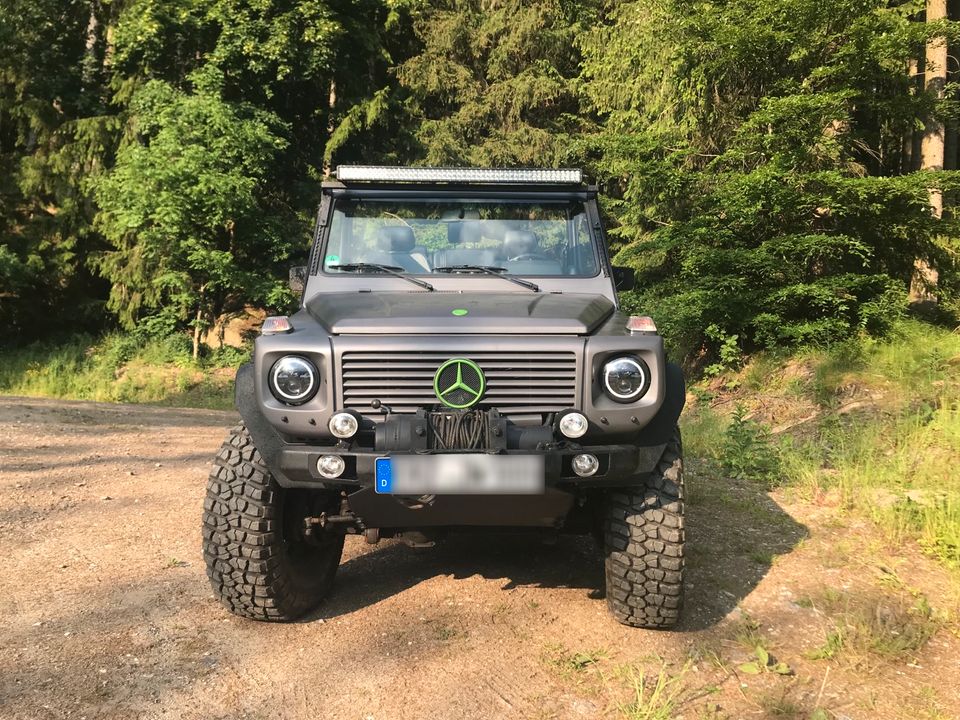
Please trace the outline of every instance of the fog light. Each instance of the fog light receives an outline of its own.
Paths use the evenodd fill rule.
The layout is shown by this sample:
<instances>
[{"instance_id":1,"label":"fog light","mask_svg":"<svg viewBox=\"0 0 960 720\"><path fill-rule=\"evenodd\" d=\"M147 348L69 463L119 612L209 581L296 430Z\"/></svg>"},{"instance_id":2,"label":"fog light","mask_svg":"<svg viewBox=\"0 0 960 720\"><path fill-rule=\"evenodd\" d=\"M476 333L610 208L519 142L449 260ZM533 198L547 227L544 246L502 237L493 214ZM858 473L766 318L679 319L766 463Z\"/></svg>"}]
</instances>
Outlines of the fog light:
<instances>
[{"instance_id":1,"label":"fog light","mask_svg":"<svg viewBox=\"0 0 960 720\"><path fill-rule=\"evenodd\" d=\"M599 470L599 460L595 455L589 454L579 454L573 457L571 465L575 474L581 477L588 477L593 475Z\"/></svg>"},{"instance_id":2,"label":"fog light","mask_svg":"<svg viewBox=\"0 0 960 720\"><path fill-rule=\"evenodd\" d=\"M359 423L356 417L352 413L346 412L340 412L332 416L328 424L330 432L336 437L342 439L347 439L353 437L357 432L359 428Z\"/></svg>"},{"instance_id":3,"label":"fog light","mask_svg":"<svg viewBox=\"0 0 960 720\"><path fill-rule=\"evenodd\" d=\"M568 412L561 417L558 423L558 428L561 434L568 438L574 439L582 437L587 431L588 427L588 422L585 416L577 412Z\"/></svg>"},{"instance_id":4,"label":"fog light","mask_svg":"<svg viewBox=\"0 0 960 720\"><path fill-rule=\"evenodd\" d=\"M324 455L319 458L317 462L317 469L320 475L325 478L332 479L336 478L342 475L345 470L346 464L342 457L332 455Z\"/></svg>"}]
</instances>

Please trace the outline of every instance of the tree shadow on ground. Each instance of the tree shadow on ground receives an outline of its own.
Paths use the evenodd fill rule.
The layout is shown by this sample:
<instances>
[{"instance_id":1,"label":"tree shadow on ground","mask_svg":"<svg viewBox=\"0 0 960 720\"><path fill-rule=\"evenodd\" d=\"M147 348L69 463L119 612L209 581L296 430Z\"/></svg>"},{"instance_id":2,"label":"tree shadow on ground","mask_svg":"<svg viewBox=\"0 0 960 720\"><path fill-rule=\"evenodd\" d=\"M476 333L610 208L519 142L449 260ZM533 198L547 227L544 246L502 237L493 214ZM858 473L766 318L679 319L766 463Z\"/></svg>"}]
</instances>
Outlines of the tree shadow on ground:
<instances>
[{"instance_id":1,"label":"tree shadow on ground","mask_svg":"<svg viewBox=\"0 0 960 720\"><path fill-rule=\"evenodd\" d=\"M449 575L459 580L475 576L503 581L502 588L529 587L582 589L589 598L602 600L604 584L603 556L592 537L562 536L553 544L534 532L524 533L463 531L451 533L431 548L410 548L391 540L342 562L335 589L326 602L303 622L309 622L345 615L377 603L433 577ZM760 488L749 483L694 478L697 491L687 505L687 539L686 602L679 630L694 631L714 626L762 581L777 556L788 553L809 533Z\"/></svg>"}]
</instances>

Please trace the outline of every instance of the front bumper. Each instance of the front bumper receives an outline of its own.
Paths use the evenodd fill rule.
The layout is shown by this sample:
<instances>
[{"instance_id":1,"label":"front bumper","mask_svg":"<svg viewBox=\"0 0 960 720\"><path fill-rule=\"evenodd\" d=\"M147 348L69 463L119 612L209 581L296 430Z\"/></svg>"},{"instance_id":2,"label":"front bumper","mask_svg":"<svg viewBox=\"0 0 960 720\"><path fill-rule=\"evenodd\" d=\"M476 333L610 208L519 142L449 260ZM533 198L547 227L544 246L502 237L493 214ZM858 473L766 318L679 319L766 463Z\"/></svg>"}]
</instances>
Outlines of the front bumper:
<instances>
[{"instance_id":1,"label":"front bumper","mask_svg":"<svg viewBox=\"0 0 960 720\"><path fill-rule=\"evenodd\" d=\"M561 528L570 526L572 511L576 509L577 499L593 488L613 487L643 483L646 474L655 469L665 446L645 447L622 445L568 447L537 451L516 449L498 451L505 454L540 454L544 456L545 488L541 494L445 494L418 498L396 495L380 494L375 491L375 462L378 457L402 453L353 450L345 445L328 447L286 445L279 453L277 479L285 487L315 488L343 492L352 516L361 528L414 529L473 526ZM324 454L336 454L345 459L346 472L335 480L324 479L317 471L317 460ZM571 469L571 457L582 452L593 453L600 461L600 469L595 475L585 478L576 476Z\"/></svg>"},{"instance_id":2,"label":"front bumper","mask_svg":"<svg viewBox=\"0 0 960 720\"><path fill-rule=\"evenodd\" d=\"M641 447L630 445L614 445L592 446L564 445L551 450L511 449L496 451L503 454L539 454L544 456L545 486L571 489L576 488L623 486L636 484L655 468L664 450L664 446ZM404 453L396 451L389 452L352 448L346 444L323 446L287 444L281 448L276 461L277 479L281 486L323 489L341 489L350 492L358 489L373 488L375 481L375 462L377 458ZM344 459L346 466L344 474L334 480L324 479L317 470L317 461L323 455L338 455ZM579 453L592 453L600 462L600 469L592 477L579 477L571 470L571 459ZM459 452L484 452L475 450ZM423 451L432 454L436 451Z\"/></svg>"}]
</instances>

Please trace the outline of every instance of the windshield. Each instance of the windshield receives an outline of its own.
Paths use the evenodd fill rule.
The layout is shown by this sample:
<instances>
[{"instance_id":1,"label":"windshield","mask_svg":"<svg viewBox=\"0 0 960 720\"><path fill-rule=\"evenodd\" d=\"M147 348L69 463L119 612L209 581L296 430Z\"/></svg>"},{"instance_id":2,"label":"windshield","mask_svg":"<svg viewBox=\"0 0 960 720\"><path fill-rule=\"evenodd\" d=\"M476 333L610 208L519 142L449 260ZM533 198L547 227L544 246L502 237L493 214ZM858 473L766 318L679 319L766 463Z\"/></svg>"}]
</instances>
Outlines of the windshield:
<instances>
[{"instance_id":1,"label":"windshield","mask_svg":"<svg viewBox=\"0 0 960 720\"><path fill-rule=\"evenodd\" d=\"M599 263L582 202L462 201L443 201L339 199L336 204L324 255L324 272L339 274L351 271L350 267L365 263L394 267L413 274L441 274L461 265L494 268L503 273L530 276L569 276L592 277L598 274Z\"/></svg>"}]
</instances>

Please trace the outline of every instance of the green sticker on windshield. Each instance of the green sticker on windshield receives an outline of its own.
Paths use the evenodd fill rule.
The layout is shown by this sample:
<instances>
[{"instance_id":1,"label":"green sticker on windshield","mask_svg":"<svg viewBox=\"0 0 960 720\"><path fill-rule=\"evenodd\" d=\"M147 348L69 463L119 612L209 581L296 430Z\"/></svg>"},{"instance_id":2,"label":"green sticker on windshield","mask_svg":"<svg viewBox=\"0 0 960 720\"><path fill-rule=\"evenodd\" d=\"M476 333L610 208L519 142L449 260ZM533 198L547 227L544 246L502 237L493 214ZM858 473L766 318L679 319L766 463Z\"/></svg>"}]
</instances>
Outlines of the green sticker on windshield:
<instances>
[{"instance_id":1,"label":"green sticker on windshield","mask_svg":"<svg viewBox=\"0 0 960 720\"><path fill-rule=\"evenodd\" d=\"M327 255L325 261L327 265L331 265L336 264L340 262L340 257L337 255Z\"/></svg>"},{"instance_id":2,"label":"green sticker on windshield","mask_svg":"<svg viewBox=\"0 0 960 720\"><path fill-rule=\"evenodd\" d=\"M468 310L466 309L459 308L457 309L453 309L452 311L452 315L460 317L464 316L468 314Z\"/></svg>"}]
</instances>

